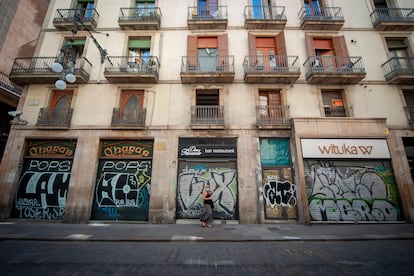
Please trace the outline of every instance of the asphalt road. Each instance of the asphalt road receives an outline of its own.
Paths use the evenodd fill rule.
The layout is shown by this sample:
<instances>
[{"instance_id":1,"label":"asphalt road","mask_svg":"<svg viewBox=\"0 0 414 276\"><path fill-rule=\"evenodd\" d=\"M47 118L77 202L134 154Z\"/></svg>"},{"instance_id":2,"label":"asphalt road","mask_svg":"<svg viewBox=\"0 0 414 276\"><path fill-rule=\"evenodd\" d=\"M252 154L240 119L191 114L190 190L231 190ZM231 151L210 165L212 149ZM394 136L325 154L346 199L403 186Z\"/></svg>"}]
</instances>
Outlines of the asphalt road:
<instances>
[{"instance_id":1,"label":"asphalt road","mask_svg":"<svg viewBox=\"0 0 414 276\"><path fill-rule=\"evenodd\" d=\"M414 240L343 241L297 241L275 242L111 242L69 241L10 241L0 241L0 263L2 275L160 275L346 275L360 275L368 273L378 275L413 275L414 267Z\"/></svg>"}]
</instances>

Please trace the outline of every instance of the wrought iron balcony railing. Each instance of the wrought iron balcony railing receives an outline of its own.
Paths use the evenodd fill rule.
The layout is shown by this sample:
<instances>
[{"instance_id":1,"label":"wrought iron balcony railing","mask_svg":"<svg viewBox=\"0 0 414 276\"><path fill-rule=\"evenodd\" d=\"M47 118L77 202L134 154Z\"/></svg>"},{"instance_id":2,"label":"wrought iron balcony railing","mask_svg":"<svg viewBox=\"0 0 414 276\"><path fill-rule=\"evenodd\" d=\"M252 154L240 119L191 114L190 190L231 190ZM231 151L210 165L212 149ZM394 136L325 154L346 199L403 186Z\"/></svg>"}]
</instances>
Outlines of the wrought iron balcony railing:
<instances>
[{"instance_id":1,"label":"wrought iron balcony railing","mask_svg":"<svg viewBox=\"0 0 414 276\"><path fill-rule=\"evenodd\" d=\"M188 12L187 14L188 20L228 20L227 15L228 17L227 10L227 6L217 6L213 8L209 7L188 7Z\"/></svg>"},{"instance_id":2,"label":"wrought iron balcony railing","mask_svg":"<svg viewBox=\"0 0 414 276\"><path fill-rule=\"evenodd\" d=\"M246 56L243 63L244 71L245 73L252 72L280 73L300 73L300 68L297 63L298 59L298 56L289 56L279 55L273 56Z\"/></svg>"},{"instance_id":3,"label":"wrought iron balcony railing","mask_svg":"<svg viewBox=\"0 0 414 276\"><path fill-rule=\"evenodd\" d=\"M145 126L146 113L146 109L144 108L137 109L133 108L125 109L115 108L113 109L112 118L112 125L115 126L132 126L141 127Z\"/></svg>"},{"instance_id":4,"label":"wrought iron balcony railing","mask_svg":"<svg viewBox=\"0 0 414 276\"><path fill-rule=\"evenodd\" d=\"M346 111L344 107L333 107L335 108L329 107L324 107L324 113L326 117L346 117Z\"/></svg>"},{"instance_id":5,"label":"wrought iron balcony railing","mask_svg":"<svg viewBox=\"0 0 414 276\"><path fill-rule=\"evenodd\" d=\"M41 108L38 117L37 122L37 126L41 126L60 127L69 128L71 121L73 110L72 108L64 109L59 109L53 108L55 109L47 108Z\"/></svg>"},{"instance_id":6,"label":"wrought iron balcony railing","mask_svg":"<svg viewBox=\"0 0 414 276\"><path fill-rule=\"evenodd\" d=\"M223 115L224 107L222 106L210 105L198 105L196 106L192 106L191 109L191 113L192 115L191 120L191 124L194 125L222 125L224 124L224 120Z\"/></svg>"},{"instance_id":7,"label":"wrought iron balcony railing","mask_svg":"<svg viewBox=\"0 0 414 276\"><path fill-rule=\"evenodd\" d=\"M20 98L23 88L17 85L10 81L9 76L5 74L2 72L0 72L0 88L5 90L14 95Z\"/></svg>"},{"instance_id":8,"label":"wrought iron balcony railing","mask_svg":"<svg viewBox=\"0 0 414 276\"><path fill-rule=\"evenodd\" d=\"M344 20L344 18L342 10L340 7L320 7L317 9L305 8L304 6L299 12L299 18L302 23L305 20L314 20L327 21Z\"/></svg>"},{"instance_id":9,"label":"wrought iron balcony railing","mask_svg":"<svg viewBox=\"0 0 414 276\"><path fill-rule=\"evenodd\" d=\"M306 60L304 64L307 69L308 69L308 73L327 73L350 74L355 73L359 74L361 73L365 73L364 63L363 65L362 57L354 56L309 56Z\"/></svg>"},{"instance_id":10,"label":"wrought iron balcony railing","mask_svg":"<svg viewBox=\"0 0 414 276\"><path fill-rule=\"evenodd\" d=\"M245 6L244 13L245 19L248 20L252 19L253 20L286 20L285 10L285 6Z\"/></svg>"},{"instance_id":11,"label":"wrought iron balcony railing","mask_svg":"<svg viewBox=\"0 0 414 276\"><path fill-rule=\"evenodd\" d=\"M53 21L54 26L67 23L73 24L75 21L75 16L80 18L84 24L88 25L90 24L95 27L97 26L97 22L99 18L99 14L94 8L92 9L57 9Z\"/></svg>"},{"instance_id":12,"label":"wrought iron balcony railing","mask_svg":"<svg viewBox=\"0 0 414 276\"><path fill-rule=\"evenodd\" d=\"M396 76L401 75L410 75L413 79L414 77L414 57L405 58L399 57L393 57L381 65L382 67L385 78L387 81L390 80Z\"/></svg>"},{"instance_id":13,"label":"wrought iron balcony railing","mask_svg":"<svg viewBox=\"0 0 414 276\"><path fill-rule=\"evenodd\" d=\"M105 60L105 72L110 73L130 73L134 74L145 73L152 73L158 76L159 72L160 63L158 57L154 56L142 57L118 56L108 56L109 60Z\"/></svg>"},{"instance_id":14,"label":"wrought iron balcony railing","mask_svg":"<svg viewBox=\"0 0 414 276\"><path fill-rule=\"evenodd\" d=\"M414 8L376 8L370 15L371 20L375 27L379 22L413 22L414 24Z\"/></svg>"},{"instance_id":15,"label":"wrought iron balcony railing","mask_svg":"<svg viewBox=\"0 0 414 276\"><path fill-rule=\"evenodd\" d=\"M57 57L32 57L28 58L16 58L11 69L10 78L17 78L22 75L29 75L41 77L43 75L56 75L56 78L59 78L60 74L54 72L51 68L52 63L56 61ZM75 75L80 76L84 80L89 80L92 65L89 60L85 57L79 57L76 59L76 63L74 67L75 71ZM43 83L36 81L32 83Z\"/></svg>"},{"instance_id":16,"label":"wrought iron balcony railing","mask_svg":"<svg viewBox=\"0 0 414 276\"><path fill-rule=\"evenodd\" d=\"M268 125L289 125L291 124L291 120L290 116L289 107L288 105L258 105L260 106L256 106L256 111L257 125L261 126Z\"/></svg>"},{"instance_id":17,"label":"wrought iron balcony railing","mask_svg":"<svg viewBox=\"0 0 414 276\"><path fill-rule=\"evenodd\" d=\"M161 11L159 7L149 7L147 8L120 8L119 22L120 21L156 21L160 22L161 18Z\"/></svg>"},{"instance_id":18,"label":"wrought iron balcony railing","mask_svg":"<svg viewBox=\"0 0 414 276\"><path fill-rule=\"evenodd\" d=\"M202 73L218 73L229 72L234 73L234 56L183 56L182 59L181 72Z\"/></svg>"}]
</instances>

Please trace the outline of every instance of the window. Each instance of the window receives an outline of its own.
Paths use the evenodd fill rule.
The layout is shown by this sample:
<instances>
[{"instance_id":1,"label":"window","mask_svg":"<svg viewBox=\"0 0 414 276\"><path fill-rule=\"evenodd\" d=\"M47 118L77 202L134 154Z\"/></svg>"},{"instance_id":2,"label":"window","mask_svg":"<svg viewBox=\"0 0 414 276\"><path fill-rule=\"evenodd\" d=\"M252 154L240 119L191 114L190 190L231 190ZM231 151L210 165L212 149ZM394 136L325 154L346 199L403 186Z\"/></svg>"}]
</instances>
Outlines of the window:
<instances>
[{"instance_id":1,"label":"window","mask_svg":"<svg viewBox=\"0 0 414 276\"><path fill-rule=\"evenodd\" d=\"M283 67L287 66L286 61L286 50L285 43L284 32L280 32L278 35L271 37L267 37L255 36L249 33L249 48L250 66L256 66L256 70L271 69L278 67Z\"/></svg>"},{"instance_id":2,"label":"window","mask_svg":"<svg viewBox=\"0 0 414 276\"><path fill-rule=\"evenodd\" d=\"M272 0L251 0L251 4L253 8L253 15L252 13L253 19L263 19L274 18L272 17L277 15L275 14L271 14L273 13L272 6Z\"/></svg>"},{"instance_id":3,"label":"window","mask_svg":"<svg viewBox=\"0 0 414 276\"><path fill-rule=\"evenodd\" d=\"M281 102L281 98L280 91L259 91L259 96L260 108L259 113L261 117L268 118L272 118L276 117L278 118L282 118Z\"/></svg>"},{"instance_id":4,"label":"window","mask_svg":"<svg viewBox=\"0 0 414 276\"><path fill-rule=\"evenodd\" d=\"M218 106L219 104L219 90L215 89L197 89L196 92L196 105L199 106Z\"/></svg>"},{"instance_id":5,"label":"window","mask_svg":"<svg viewBox=\"0 0 414 276\"><path fill-rule=\"evenodd\" d=\"M145 111L143 107L144 105L144 90L122 90L120 96L119 117L122 122L138 123L145 124Z\"/></svg>"},{"instance_id":6,"label":"window","mask_svg":"<svg viewBox=\"0 0 414 276\"><path fill-rule=\"evenodd\" d=\"M195 116L195 121L193 118L193 123L210 124L222 124L222 113L221 108L219 105L219 90L215 89L196 89L196 101L195 112L193 112L193 116Z\"/></svg>"},{"instance_id":7,"label":"window","mask_svg":"<svg viewBox=\"0 0 414 276\"><path fill-rule=\"evenodd\" d=\"M338 36L330 38L323 38L313 37L306 34L306 43L308 55L310 57L317 57L313 59L311 66L316 67L321 67L328 68L344 66L350 62L349 58L349 54L347 48L344 36Z\"/></svg>"},{"instance_id":8,"label":"window","mask_svg":"<svg viewBox=\"0 0 414 276\"><path fill-rule=\"evenodd\" d=\"M155 2L155 0L136 0L137 16L149 15L154 12Z\"/></svg>"},{"instance_id":9,"label":"window","mask_svg":"<svg viewBox=\"0 0 414 276\"><path fill-rule=\"evenodd\" d=\"M144 70L145 72L148 68L148 64L150 60L151 53L150 51L151 39L147 37L142 37L140 38L130 38L128 45L128 68L132 70L139 71Z\"/></svg>"},{"instance_id":10,"label":"window","mask_svg":"<svg viewBox=\"0 0 414 276\"><path fill-rule=\"evenodd\" d=\"M324 113L326 117L346 117L346 115L343 98L342 95L342 91L330 91L323 90L322 93L322 97L323 103Z\"/></svg>"},{"instance_id":11,"label":"window","mask_svg":"<svg viewBox=\"0 0 414 276\"><path fill-rule=\"evenodd\" d=\"M217 18L218 14L218 0L198 0L197 7L197 16L202 17L207 17L211 16L215 18Z\"/></svg>"},{"instance_id":12,"label":"window","mask_svg":"<svg viewBox=\"0 0 414 276\"><path fill-rule=\"evenodd\" d=\"M321 13L322 1L320 0L304 0L305 11L307 16L318 16L322 15Z\"/></svg>"},{"instance_id":13,"label":"window","mask_svg":"<svg viewBox=\"0 0 414 276\"><path fill-rule=\"evenodd\" d=\"M85 43L85 38L75 38L73 42L71 43L72 47L72 51L75 57L77 58L83 56ZM70 43L70 39L68 38L65 43L67 45L71 44Z\"/></svg>"},{"instance_id":14,"label":"window","mask_svg":"<svg viewBox=\"0 0 414 276\"><path fill-rule=\"evenodd\" d=\"M73 91L71 90L54 90L52 96L50 103L47 118L48 116L50 122L58 123L62 123L66 122L68 118L71 114L70 110L71 108L71 104L73 95Z\"/></svg>"},{"instance_id":15,"label":"window","mask_svg":"<svg viewBox=\"0 0 414 276\"><path fill-rule=\"evenodd\" d=\"M385 38L386 41L390 57L393 58L392 62L392 66L394 70L398 70L402 72L406 71L407 72L412 72L412 66L410 63L409 56L410 56L409 52L408 43L405 38Z\"/></svg>"},{"instance_id":16,"label":"window","mask_svg":"<svg viewBox=\"0 0 414 276\"><path fill-rule=\"evenodd\" d=\"M78 0L77 7L78 10L79 8L82 12L82 15L86 17L87 21L89 18L89 20L93 18L94 5L94 1L92 0Z\"/></svg>"},{"instance_id":17,"label":"window","mask_svg":"<svg viewBox=\"0 0 414 276\"><path fill-rule=\"evenodd\" d=\"M216 72L216 71L228 69L229 65L228 48L228 39L227 34L217 36L202 37L192 36L188 36L187 47L187 62L188 70L191 71L198 70L204 72Z\"/></svg>"}]
</instances>

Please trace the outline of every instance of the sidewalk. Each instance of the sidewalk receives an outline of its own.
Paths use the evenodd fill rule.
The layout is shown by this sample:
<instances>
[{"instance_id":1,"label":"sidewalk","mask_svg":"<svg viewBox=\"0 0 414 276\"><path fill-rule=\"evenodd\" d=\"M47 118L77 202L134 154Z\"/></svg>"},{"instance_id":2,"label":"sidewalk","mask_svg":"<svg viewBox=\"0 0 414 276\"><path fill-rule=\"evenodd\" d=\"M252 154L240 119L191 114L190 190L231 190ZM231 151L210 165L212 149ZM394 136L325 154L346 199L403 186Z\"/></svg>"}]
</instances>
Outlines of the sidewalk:
<instances>
[{"instance_id":1,"label":"sidewalk","mask_svg":"<svg viewBox=\"0 0 414 276\"><path fill-rule=\"evenodd\" d=\"M203 228L199 223L191 222L183 224L148 224L102 223L76 224L17 221L9 222L0 222L0 240L64 241L96 241L119 242L160 242L183 241L212 242L271 241L325 241L378 240L414 239L414 224L337 224L314 224L310 225L294 224L214 224L212 228Z\"/></svg>"}]
</instances>

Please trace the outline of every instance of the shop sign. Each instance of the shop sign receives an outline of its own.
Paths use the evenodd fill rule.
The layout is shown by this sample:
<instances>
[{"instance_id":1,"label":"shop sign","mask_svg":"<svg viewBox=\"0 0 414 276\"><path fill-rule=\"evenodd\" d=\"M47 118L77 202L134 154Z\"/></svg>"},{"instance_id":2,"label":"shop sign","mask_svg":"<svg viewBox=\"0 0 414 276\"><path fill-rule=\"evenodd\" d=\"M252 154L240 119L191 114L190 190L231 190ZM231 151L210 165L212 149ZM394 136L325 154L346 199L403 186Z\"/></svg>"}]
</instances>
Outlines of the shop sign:
<instances>
[{"instance_id":1,"label":"shop sign","mask_svg":"<svg viewBox=\"0 0 414 276\"><path fill-rule=\"evenodd\" d=\"M100 157L103 158L151 158L153 154L153 141L133 141L107 140L101 142L101 148Z\"/></svg>"},{"instance_id":2,"label":"shop sign","mask_svg":"<svg viewBox=\"0 0 414 276\"><path fill-rule=\"evenodd\" d=\"M302 152L303 158L353 158L378 159L389 159L390 155L386 139L301 139Z\"/></svg>"},{"instance_id":3,"label":"shop sign","mask_svg":"<svg viewBox=\"0 0 414 276\"><path fill-rule=\"evenodd\" d=\"M52 158L73 158L76 146L76 141L66 140L62 141L56 140L51 141L49 140L32 140L28 141L25 154L25 157L32 157L37 158L41 157Z\"/></svg>"},{"instance_id":4,"label":"shop sign","mask_svg":"<svg viewBox=\"0 0 414 276\"><path fill-rule=\"evenodd\" d=\"M236 145L180 145L179 148L178 158L236 158L237 156Z\"/></svg>"}]
</instances>

